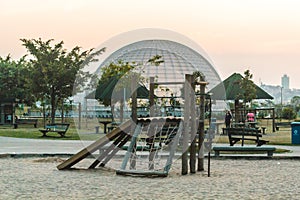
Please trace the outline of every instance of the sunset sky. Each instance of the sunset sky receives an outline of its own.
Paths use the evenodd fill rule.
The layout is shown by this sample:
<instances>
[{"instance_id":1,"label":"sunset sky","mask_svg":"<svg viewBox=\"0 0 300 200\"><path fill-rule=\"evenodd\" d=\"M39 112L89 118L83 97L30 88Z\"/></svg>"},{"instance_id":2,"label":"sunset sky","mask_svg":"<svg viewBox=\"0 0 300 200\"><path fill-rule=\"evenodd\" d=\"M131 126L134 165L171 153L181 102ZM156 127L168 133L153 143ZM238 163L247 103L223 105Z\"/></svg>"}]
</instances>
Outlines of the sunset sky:
<instances>
[{"instance_id":1,"label":"sunset sky","mask_svg":"<svg viewBox=\"0 0 300 200\"><path fill-rule=\"evenodd\" d=\"M20 38L33 39L53 39L57 42L63 40L67 49L78 45L86 49L97 47L114 36L133 30L144 28L155 28L171 30L183 35L194 41L204 49L213 62L216 70L223 79L235 72L243 73L248 68L253 75L255 82L276 85L280 85L282 75L287 74L290 78L290 88L300 88L300 1L292 0L184 0L83 0L0 0L0 17L1 21L0 54L1 58L11 53L13 58L17 59L26 54L26 50L22 45Z\"/></svg>"}]
</instances>

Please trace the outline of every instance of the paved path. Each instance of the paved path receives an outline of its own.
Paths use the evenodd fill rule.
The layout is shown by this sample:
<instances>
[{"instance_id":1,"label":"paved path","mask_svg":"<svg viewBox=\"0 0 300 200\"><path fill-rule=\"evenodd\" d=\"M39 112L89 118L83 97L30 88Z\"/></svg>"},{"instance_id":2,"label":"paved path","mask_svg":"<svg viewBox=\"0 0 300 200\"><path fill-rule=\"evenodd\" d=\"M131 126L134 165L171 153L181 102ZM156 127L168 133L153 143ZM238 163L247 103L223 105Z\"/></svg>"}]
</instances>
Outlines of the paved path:
<instances>
[{"instance_id":1,"label":"paved path","mask_svg":"<svg viewBox=\"0 0 300 200\"><path fill-rule=\"evenodd\" d=\"M35 139L26 139L18 138L4 137L0 137L0 154L40 154L74 154L78 152L90 144L95 141L66 140L57 140ZM292 151L288 153L274 154L274 157L300 157L300 146L290 146L272 145L268 146L273 146L277 148L286 149ZM216 146L225 146L229 144L216 144ZM225 156L229 154L222 154L220 155Z\"/></svg>"},{"instance_id":2,"label":"paved path","mask_svg":"<svg viewBox=\"0 0 300 200\"><path fill-rule=\"evenodd\" d=\"M67 140L55 140L33 139L26 139L18 138L4 137L0 137L0 154L75 154L86 146L92 143L94 141Z\"/></svg>"}]
</instances>

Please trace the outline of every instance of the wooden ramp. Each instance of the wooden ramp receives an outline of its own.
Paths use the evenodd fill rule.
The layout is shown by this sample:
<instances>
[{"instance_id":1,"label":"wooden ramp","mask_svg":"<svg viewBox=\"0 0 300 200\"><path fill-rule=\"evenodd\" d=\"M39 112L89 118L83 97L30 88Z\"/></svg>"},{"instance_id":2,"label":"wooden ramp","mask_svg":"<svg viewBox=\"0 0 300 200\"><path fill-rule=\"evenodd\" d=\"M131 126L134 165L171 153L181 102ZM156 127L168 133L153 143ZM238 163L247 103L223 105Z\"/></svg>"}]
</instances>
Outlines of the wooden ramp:
<instances>
[{"instance_id":1,"label":"wooden ramp","mask_svg":"<svg viewBox=\"0 0 300 200\"><path fill-rule=\"evenodd\" d=\"M103 166L110 160L131 137L130 132L132 122L133 121L129 120L107 134L103 137L93 143L74 155L64 162L57 166L58 169L61 170L69 169L74 165L90 155L96 151L100 149L105 145L114 140L114 142L106 149L104 153L99 156L89 168L95 168L99 163L102 167Z\"/></svg>"}]
</instances>

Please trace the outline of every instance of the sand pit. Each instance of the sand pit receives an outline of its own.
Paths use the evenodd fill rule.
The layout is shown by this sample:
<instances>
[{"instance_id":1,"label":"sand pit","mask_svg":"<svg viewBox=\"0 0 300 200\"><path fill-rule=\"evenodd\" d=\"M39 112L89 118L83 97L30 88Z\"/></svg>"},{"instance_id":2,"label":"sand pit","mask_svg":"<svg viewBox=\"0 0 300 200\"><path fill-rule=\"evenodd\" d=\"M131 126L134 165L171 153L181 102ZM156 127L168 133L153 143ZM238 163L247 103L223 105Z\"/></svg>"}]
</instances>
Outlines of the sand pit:
<instances>
[{"instance_id":1,"label":"sand pit","mask_svg":"<svg viewBox=\"0 0 300 200\"><path fill-rule=\"evenodd\" d=\"M234 159L212 159L211 177L207 177L207 172L203 172L192 175L180 176L180 163L174 163L169 176L166 178L147 178L120 176L115 174L114 170L106 169L84 170L75 170L59 171L56 167L63 159L58 157L50 158L36 158L0 158L1 190L0 199L107 199L298 199L300 181L299 176L300 175L299 160L283 159L258 160ZM111 166L116 167L120 164L121 160L114 160ZM88 162L88 159L83 162Z\"/></svg>"}]
</instances>

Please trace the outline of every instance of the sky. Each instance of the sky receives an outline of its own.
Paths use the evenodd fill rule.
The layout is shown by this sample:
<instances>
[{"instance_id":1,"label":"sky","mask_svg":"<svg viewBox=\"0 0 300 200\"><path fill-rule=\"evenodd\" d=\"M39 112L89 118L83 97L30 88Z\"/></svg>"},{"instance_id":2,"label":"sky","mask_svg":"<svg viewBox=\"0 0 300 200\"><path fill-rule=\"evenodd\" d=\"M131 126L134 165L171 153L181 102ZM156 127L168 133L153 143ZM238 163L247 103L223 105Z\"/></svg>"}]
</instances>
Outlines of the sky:
<instances>
[{"instance_id":1,"label":"sky","mask_svg":"<svg viewBox=\"0 0 300 200\"><path fill-rule=\"evenodd\" d=\"M20 40L21 38L32 39L42 38L43 40L54 39L57 43L64 40L65 48L70 49L76 46L81 46L84 50L98 47L115 36L133 30L147 28L154 28L170 30L183 35L196 43L203 48L212 61L216 70L223 80L235 72L243 74L248 68L253 75L254 82L258 84L280 85L282 75L287 74L290 78L290 88L300 88L300 1L294 0L150 0L63 0L0 0L0 17L1 21L0 36L0 56L4 57L10 54L15 60L28 53Z\"/></svg>"}]
</instances>

